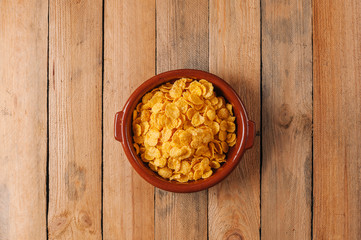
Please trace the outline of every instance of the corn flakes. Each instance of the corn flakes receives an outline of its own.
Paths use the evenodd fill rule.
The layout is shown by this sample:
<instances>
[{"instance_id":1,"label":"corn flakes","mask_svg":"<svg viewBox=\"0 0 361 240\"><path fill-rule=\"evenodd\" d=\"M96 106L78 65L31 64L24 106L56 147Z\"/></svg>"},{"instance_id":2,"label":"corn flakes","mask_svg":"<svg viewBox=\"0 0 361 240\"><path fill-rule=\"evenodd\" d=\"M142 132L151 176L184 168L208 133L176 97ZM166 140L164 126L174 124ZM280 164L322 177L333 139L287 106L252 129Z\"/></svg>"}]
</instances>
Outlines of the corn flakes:
<instances>
[{"instance_id":1,"label":"corn flakes","mask_svg":"<svg viewBox=\"0 0 361 240\"><path fill-rule=\"evenodd\" d=\"M170 83L166 83L144 95L141 102L137 104L132 116L133 144L135 151L145 163L147 163L150 169L156 172L163 178L180 182L185 182L209 178L226 160L226 154L236 142L236 128L232 105L226 102L224 97L215 95L213 84L204 79L198 80L187 78L182 78Z\"/></svg>"}]
</instances>

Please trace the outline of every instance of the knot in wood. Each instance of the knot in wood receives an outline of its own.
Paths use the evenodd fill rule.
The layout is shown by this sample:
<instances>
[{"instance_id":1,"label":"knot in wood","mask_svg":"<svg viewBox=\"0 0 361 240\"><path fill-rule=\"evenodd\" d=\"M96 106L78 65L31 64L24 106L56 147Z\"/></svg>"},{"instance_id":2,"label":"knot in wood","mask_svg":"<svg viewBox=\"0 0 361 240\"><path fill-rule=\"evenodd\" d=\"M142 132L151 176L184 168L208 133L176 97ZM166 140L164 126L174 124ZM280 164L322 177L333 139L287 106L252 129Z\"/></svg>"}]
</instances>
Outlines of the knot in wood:
<instances>
[{"instance_id":1,"label":"knot in wood","mask_svg":"<svg viewBox=\"0 0 361 240\"><path fill-rule=\"evenodd\" d=\"M81 211L77 214L76 219L76 223L78 228L82 229L86 229L91 227L92 226L92 222L91 218L88 213L84 212L86 211Z\"/></svg>"},{"instance_id":2,"label":"knot in wood","mask_svg":"<svg viewBox=\"0 0 361 240\"><path fill-rule=\"evenodd\" d=\"M244 239L239 231L240 230L230 230L232 231L228 231L225 236L226 238L224 239L229 240L242 240Z\"/></svg>"},{"instance_id":3,"label":"knot in wood","mask_svg":"<svg viewBox=\"0 0 361 240\"><path fill-rule=\"evenodd\" d=\"M66 229L70 223L71 218L69 217L69 213L66 211L62 213L53 217L49 222L49 227L48 225L49 231L49 235L50 233L51 237L55 237L61 235Z\"/></svg>"},{"instance_id":4,"label":"knot in wood","mask_svg":"<svg viewBox=\"0 0 361 240\"><path fill-rule=\"evenodd\" d=\"M278 118L278 122L279 126L280 126L286 129L289 128L290 124L292 123L293 117L291 110L288 104L282 104L282 105L279 110Z\"/></svg>"}]
</instances>

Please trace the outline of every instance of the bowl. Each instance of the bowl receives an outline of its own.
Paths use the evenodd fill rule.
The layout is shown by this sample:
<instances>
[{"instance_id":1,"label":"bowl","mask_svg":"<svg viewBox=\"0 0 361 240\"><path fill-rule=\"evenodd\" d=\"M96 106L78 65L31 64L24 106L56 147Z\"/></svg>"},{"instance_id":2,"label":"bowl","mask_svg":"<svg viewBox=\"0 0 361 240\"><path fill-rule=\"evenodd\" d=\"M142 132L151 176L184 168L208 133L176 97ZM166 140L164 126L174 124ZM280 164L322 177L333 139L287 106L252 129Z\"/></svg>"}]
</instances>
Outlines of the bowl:
<instances>
[{"instance_id":1,"label":"bowl","mask_svg":"<svg viewBox=\"0 0 361 240\"><path fill-rule=\"evenodd\" d=\"M115 118L115 139L121 142L125 153L130 163L137 173L149 183L156 187L167 191L183 193L200 191L211 187L225 179L236 167L239 163L245 151L253 146L255 135L255 123L249 120L244 106L239 97L229 84L217 76L210 73L198 70L188 69L180 69L162 73L151 78L138 87L131 95L127 101L122 111L116 113ZM150 169L140 158L136 153L133 146L132 131L132 115L133 111L143 96L145 94L154 88L165 83L178 79L183 77L197 79L205 79L213 84L217 95L222 95L228 102L232 104L237 126L236 132L237 136L236 144L230 149L226 156L226 162L207 179L203 179L181 183L164 179Z\"/></svg>"}]
</instances>

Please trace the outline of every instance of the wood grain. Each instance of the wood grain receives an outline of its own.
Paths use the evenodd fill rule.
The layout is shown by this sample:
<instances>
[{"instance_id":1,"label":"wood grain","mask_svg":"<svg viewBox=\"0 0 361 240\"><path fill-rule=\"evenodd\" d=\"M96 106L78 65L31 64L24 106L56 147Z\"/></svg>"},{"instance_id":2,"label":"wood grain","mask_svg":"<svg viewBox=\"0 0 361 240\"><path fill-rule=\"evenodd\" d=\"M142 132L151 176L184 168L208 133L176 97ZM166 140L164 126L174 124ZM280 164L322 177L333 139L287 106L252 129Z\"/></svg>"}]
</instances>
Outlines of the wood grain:
<instances>
[{"instance_id":1,"label":"wood grain","mask_svg":"<svg viewBox=\"0 0 361 240\"><path fill-rule=\"evenodd\" d=\"M48 1L37 1L31 0L26 2L12 1L0 1L0 8L0 137L1 141L0 150L0 239L4 240L13 239L37 239L42 240L46 239L46 173L47 119L47 29Z\"/></svg>"},{"instance_id":2,"label":"wood grain","mask_svg":"<svg viewBox=\"0 0 361 240\"><path fill-rule=\"evenodd\" d=\"M101 194L102 128L101 124L102 116L102 0L83 0L73 1L57 0L50 1L49 16L49 192L49 213L48 218L50 239L101 239Z\"/></svg>"},{"instance_id":3,"label":"wood grain","mask_svg":"<svg viewBox=\"0 0 361 240\"><path fill-rule=\"evenodd\" d=\"M114 116L116 112L120 111L131 93L143 82L155 74L155 1L129 1L108 0L105 2L104 45L104 114L104 156L104 201L103 212L104 239L154 239L154 187L145 181L133 170L121 148L121 144L114 139Z\"/></svg>"},{"instance_id":4,"label":"wood grain","mask_svg":"<svg viewBox=\"0 0 361 240\"><path fill-rule=\"evenodd\" d=\"M361 112L361 28L360 24L361 14L361 2L356 0L348 1L324 1L314 1L314 33L313 37L314 45L314 173L314 239L361 239L361 234Z\"/></svg>"},{"instance_id":5,"label":"wood grain","mask_svg":"<svg viewBox=\"0 0 361 240\"><path fill-rule=\"evenodd\" d=\"M262 239L311 239L312 165L312 23L311 0L288 0L284 1L262 0L262 62L263 66L262 73L262 140L263 148L261 198L261 233Z\"/></svg>"},{"instance_id":6,"label":"wood grain","mask_svg":"<svg viewBox=\"0 0 361 240\"><path fill-rule=\"evenodd\" d=\"M208 70L208 0L190 0L182 1L158 0L156 8L157 30L157 73L180 68L193 68L203 70ZM178 194L156 189L155 196L155 239L185 239L195 239L199 240L203 239L207 239L207 191L187 194Z\"/></svg>"},{"instance_id":7,"label":"wood grain","mask_svg":"<svg viewBox=\"0 0 361 240\"><path fill-rule=\"evenodd\" d=\"M260 2L254 0L240 1L223 1L210 1L210 48L209 67L211 72L221 77L231 84L243 101L248 112L250 119L256 122L257 133L260 128ZM260 137L256 137L254 147L245 153L240 164L228 178L209 190L209 227L209 239L259 239L260 215Z\"/></svg>"}]
</instances>

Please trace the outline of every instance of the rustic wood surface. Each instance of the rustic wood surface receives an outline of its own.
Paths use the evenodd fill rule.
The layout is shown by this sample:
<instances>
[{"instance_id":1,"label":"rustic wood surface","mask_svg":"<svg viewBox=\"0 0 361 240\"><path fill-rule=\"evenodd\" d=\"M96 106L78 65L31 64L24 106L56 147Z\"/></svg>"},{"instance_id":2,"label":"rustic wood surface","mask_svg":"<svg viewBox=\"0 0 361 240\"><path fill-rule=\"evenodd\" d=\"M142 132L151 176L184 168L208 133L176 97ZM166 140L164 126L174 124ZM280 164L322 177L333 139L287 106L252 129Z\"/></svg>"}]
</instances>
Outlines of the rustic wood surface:
<instances>
[{"instance_id":1,"label":"rustic wood surface","mask_svg":"<svg viewBox=\"0 0 361 240\"><path fill-rule=\"evenodd\" d=\"M312 26L311 22L312 10L310 0L299 1L295 0L286 1L262 0L262 134L262 147L261 222L261 234L264 239L311 239L312 169Z\"/></svg>"},{"instance_id":2,"label":"rustic wood surface","mask_svg":"<svg viewBox=\"0 0 361 240\"><path fill-rule=\"evenodd\" d=\"M260 128L260 39L260 2L253 0L226 0L211 1L210 10L210 54L209 58L210 66L209 71L228 81L244 102L250 118L255 121L258 135ZM260 217L260 136L256 136L253 148L245 153L242 161L227 179L209 190L208 214L209 230L209 239L213 240L224 239L259 239Z\"/></svg>"},{"instance_id":3,"label":"rustic wood surface","mask_svg":"<svg viewBox=\"0 0 361 240\"><path fill-rule=\"evenodd\" d=\"M47 147L47 55L48 1L42 1L32 0L25 3L10 1L0 2L0 140L0 239L34 239L45 240L47 235L46 215L47 201L46 185Z\"/></svg>"},{"instance_id":4,"label":"rustic wood surface","mask_svg":"<svg viewBox=\"0 0 361 240\"><path fill-rule=\"evenodd\" d=\"M183 1L161 0L157 0L156 17L157 45L157 56L156 60L157 68L157 73L182 68L193 68L208 71L208 0L187 0ZM180 194L167 192L156 188L155 197L155 239L170 240L182 239L186 236L187 239L207 239L207 190L202 191L195 193L190 193Z\"/></svg>"},{"instance_id":5,"label":"rustic wood surface","mask_svg":"<svg viewBox=\"0 0 361 240\"><path fill-rule=\"evenodd\" d=\"M114 0L105 2L104 24L104 68L103 115L103 137L104 141L103 148L103 162L104 166L103 177L103 239L154 239L154 187L143 180L131 167L123 152L120 143L114 140L114 114L120 110L119 106L123 106L131 93L145 80L155 75L155 1L147 1L143 4L139 1L123 1Z\"/></svg>"},{"instance_id":6,"label":"rustic wood surface","mask_svg":"<svg viewBox=\"0 0 361 240\"><path fill-rule=\"evenodd\" d=\"M127 0L63 0L47 1L41 0L19 1L2 0L0 7L0 240L19 239L209 239L213 240L224 239L361 239L361 5L360 1L302 0L188 0L184 1L158 0L135 1ZM257 134L253 148L247 151L237 169L221 183L207 190L189 194L176 194L157 189L140 178L127 161L120 144L113 137L114 114L122 108L129 95L145 80L158 73L177 68L193 68L208 71L220 76L230 83L244 102L250 118L256 122Z\"/></svg>"},{"instance_id":7,"label":"rustic wood surface","mask_svg":"<svg viewBox=\"0 0 361 240\"><path fill-rule=\"evenodd\" d=\"M102 184L101 179L102 147L102 0L73 1L57 0L49 2L49 106L49 194L48 232L49 239L100 239L102 234L101 229L101 212L102 206L101 201L102 197L101 190Z\"/></svg>"},{"instance_id":8,"label":"rustic wood surface","mask_svg":"<svg viewBox=\"0 0 361 240\"><path fill-rule=\"evenodd\" d=\"M314 29L313 41L314 45L313 57L314 61L314 184L314 210L313 225L314 239L361 239L361 109L361 2L356 0L348 1L314 1L314 15L313 19Z\"/></svg>"}]
</instances>

